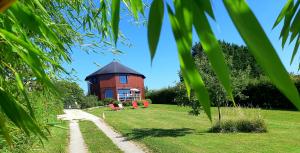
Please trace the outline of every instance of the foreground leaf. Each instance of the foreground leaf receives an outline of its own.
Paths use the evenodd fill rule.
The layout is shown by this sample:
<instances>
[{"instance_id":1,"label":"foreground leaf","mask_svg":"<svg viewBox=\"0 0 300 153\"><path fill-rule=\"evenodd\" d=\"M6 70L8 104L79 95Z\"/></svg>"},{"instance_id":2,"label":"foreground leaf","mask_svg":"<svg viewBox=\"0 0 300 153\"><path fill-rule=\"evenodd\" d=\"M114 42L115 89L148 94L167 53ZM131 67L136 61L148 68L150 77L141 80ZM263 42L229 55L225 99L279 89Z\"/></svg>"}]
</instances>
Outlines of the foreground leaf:
<instances>
[{"instance_id":1,"label":"foreground leaf","mask_svg":"<svg viewBox=\"0 0 300 153\"><path fill-rule=\"evenodd\" d=\"M137 20L138 18L138 13L141 12L143 14L144 13L143 8L143 4L142 0L130 0L131 10L135 19Z\"/></svg>"},{"instance_id":2,"label":"foreground leaf","mask_svg":"<svg viewBox=\"0 0 300 153\"><path fill-rule=\"evenodd\" d=\"M207 13L211 18L215 19L211 4L211 0L195 0L189 4L193 5L195 5L193 6L200 8L197 10L202 11L202 13Z\"/></svg>"},{"instance_id":3,"label":"foreground leaf","mask_svg":"<svg viewBox=\"0 0 300 153\"><path fill-rule=\"evenodd\" d=\"M204 50L204 51L207 55L213 69L216 74L216 75L225 89L230 99L233 103L235 106L234 99L232 93L231 81L230 80L230 72L227 65L226 64L224 56L221 48L210 26L206 16L205 15L204 11L203 11L195 5L194 6L191 2L193 9L193 16L194 18L193 23L197 33L200 39L200 42Z\"/></svg>"},{"instance_id":4,"label":"foreground leaf","mask_svg":"<svg viewBox=\"0 0 300 153\"><path fill-rule=\"evenodd\" d=\"M3 136L7 143L10 145L12 144L12 142L9 132L9 130L6 125L6 121L4 116L0 113L0 132Z\"/></svg>"},{"instance_id":5,"label":"foreground leaf","mask_svg":"<svg viewBox=\"0 0 300 153\"><path fill-rule=\"evenodd\" d=\"M48 24L47 26L40 17L32 13L31 8L19 2L16 2L9 10L17 20L19 22L15 23L21 25L27 25L25 26L36 33L38 33L44 37L49 43L54 44L57 46L56 49L63 57L67 56L63 49L65 49L64 44L62 44L57 35L54 31L56 29L51 29ZM35 0L38 6L41 5L38 0ZM41 6L40 6L40 7L44 8Z\"/></svg>"},{"instance_id":6,"label":"foreground leaf","mask_svg":"<svg viewBox=\"0 0 300 153\"><path fill-rule=\"evenodd\" d=\"M173 34L175 38L178 50L178 53L180 64L184 79L190 86L194 90L197 97L209 119L211 120L211 116L210 103L208 92L200 75L196 68L196 67L190 52L191 46L190 42L191 38L190 39L191 34L189 33L185 33L186 31L182 29L182 23L180 27L180 25L178 20L172 11L169 5L168 6L168 10L169 18L171 23ZM179 12L179 13L183 13L182 15L188 15L184 13L183 12ZM182 11L184 10L183 8ZM188 85L187 88L189 87Z\"/></svg>"},{"instance_id":7,"label":"foreground leaf","mask_svg":"<svg viewBox=\"0 0 300 153\"><path fill-rule=\"evenodd\" d=\"M0 106L1 110L14 124L20 128L28 135L29 135L31 131L33 134L38 135L46 139L48 139L46 137L40 128L37 124L28 114L22 106L22 105L17 102L13 97L13 96L8 93L2 88L0 86L0 99L1 97ZM3 131L6 132L8 131Z\"/></svg>"},{"instance_id":8,"label":"foreground leaf","mask_svg":"<svg viewBox=\"0 0 300 153\"><path fill-rule=\"evenodd\" d=\"M27 105L27 107L30 113L30 116L33 117L34 120L35 118L34 112L32 108L27 94L22 81L20 76L19 73L8 64L3 62L2 60L1 63L11 70L14 73L17 84L18 89L20 90L24 97Z\"/></svg>"},{"instance_id":9,"label":"foreground leaf","mask_svg":"<svg viewBox=\"0 0 300 153\"><path fill-rule=\"evenodd\" d=\"M285 69L271 43L264 32L258 21L244 0L234 0L236 1L228 0L223 0L226 8L231 18L243 39L249 48L249 49L257 61L265 72L280 91L300 110L300 99L299 94L295 86L291 80L288 73Z\"/></svg>"},{"instance_id":10,"label":"foreground leaf","mask_svg":"<svg viewBox=\"0 0 300 153\"><path fill-rule=\"evenodd\" d=\"M35 74L38 79L43 83L44 83L54 91L56 91L56 87L54 86L49 78L46 74L42 65L40 59L37 55L40 55L43 59L48 61L58 66L59 68L59 65L54 61L44 55L41 51L37 49L32 45L15 36L14 34L7 31L3 29L0 29L0 36L4 39L14 47L17 47L21 46L29 51L30 52L24 52L20 49L16 49L14 50L18 50L17 53L23 60L26 64L28 64ZM16 43L17 45L15 46L12 44Z\"/></svg>"},{"instance_id":11,"label":"foreground leaf","mask_svg":"<svg viewBox=\"0 0 300 153\"><path fill-rule=\"evenodd\" d=\"M163 0L154 0L151 5L149 14L148 29L147 33L148 39L148 44L150 49L151 61L152 62L156 52L157 46L159 39L162 25L163 21L164 11L164 5Z\"/></svg>"},{"instance_id":12,"label":"foreground leaf","mask_svg":"<svg viewBox=\"0 0 300 153\"><path fill-rule=\"evenodd\" d=\"M116 45L118 37L119 29L120 12L120 0L112 0L111 12L112 12L111 20L112 28L113 36L115 45Z\"/></svg>"},{"instance_id":13,"label":"foreground leaf","mask_svg":"<svg viewBox=\"0 0 300 153\"><path fill-rule=\"evenodd\" d=\"M293 50L292 56L290 62L291 65L293 61L299 47L300 41L300 36L299 34L297 40L296 38L295 46Z\"/></svg>"},{"instance_id":14,"label":"foreground leaf","mask_svg":"<svg viewBox=\"0 0 300 153\"><path fill-rule=\"evenodd\" d=\"M273 27L274 28L280 23L285 16L286 14L292 6L293 4L293 0L288 0L287 2L281 11L274 24Z\"/></svg>"}]
</instances>

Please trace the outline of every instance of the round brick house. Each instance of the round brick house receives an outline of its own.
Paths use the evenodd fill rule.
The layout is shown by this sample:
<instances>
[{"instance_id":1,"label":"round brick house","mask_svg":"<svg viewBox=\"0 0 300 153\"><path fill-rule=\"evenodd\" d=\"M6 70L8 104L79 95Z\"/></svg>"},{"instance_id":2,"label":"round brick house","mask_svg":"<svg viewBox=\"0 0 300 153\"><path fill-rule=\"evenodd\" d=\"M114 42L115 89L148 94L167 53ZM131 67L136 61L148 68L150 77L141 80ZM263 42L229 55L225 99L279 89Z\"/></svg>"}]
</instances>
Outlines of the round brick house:
<instances>
[{"instance_id":1,"label":"round brick house","mask_svg":"<svg viewBox=\"0 0 300 153\"><path fill-rule=\"evenodd\" d=\"M140 100L145 98L144 87L144 82L145 76L142 74L115 61L114 61L109 64L103 67L97 71L87 76L85 80L88 84L88 94L96 95L99 99L112 98L121 101Z\"/></svg>"}]
</instances>

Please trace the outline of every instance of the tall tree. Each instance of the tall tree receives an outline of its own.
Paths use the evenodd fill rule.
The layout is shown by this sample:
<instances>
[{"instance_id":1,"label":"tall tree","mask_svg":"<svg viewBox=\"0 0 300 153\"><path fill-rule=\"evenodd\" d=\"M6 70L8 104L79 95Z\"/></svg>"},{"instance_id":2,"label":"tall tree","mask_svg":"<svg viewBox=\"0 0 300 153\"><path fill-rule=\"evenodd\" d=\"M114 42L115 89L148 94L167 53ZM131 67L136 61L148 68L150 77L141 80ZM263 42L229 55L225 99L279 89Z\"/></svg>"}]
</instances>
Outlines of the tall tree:
<instances>
[{"instance_id":1,"label":"tall tree","mask_svg":"<svg viewBox=\"0 0 300 153\"><path fill-rule=\"evenodd\" d=\"M251 79L258 79L264 75L260 67L255 61L254 57L248 52L248 47L241 45L241 46L234 44L228 43L224 41L219 41L219 44L221 47L225 58L226 64L229 68L231 72L230 75L234 99L239 99L237 100L248 98L242 92L246 87ZM200 43L196 43L192 48L192 56L198 71L202 76L211 99L212 105L218 107L226 105L236 105L233 103L229 103L225 90L220 84L215 73L212 68L207 56L204 52L202 45ZM193 91L190 99L184 96L185 92L180 89L184 83L184 79L181 72L179 74L180 82L177 86L179 89L177 94L180 96L179 102L185 103L185 105L189 105L193 107L193 112L197 112L194 114L199 114L199 112L201 105L196 105L197 101L195 97Z\"/></svg>"},{"instance_id":2,"label":"tall tree","mask_svg":"<svg viewBox=\"0 0 300 153\"><path fill-rule=\"evenodd\" d=\"M241 46L234 44L227 43L223 41L218 41L223 51L226 63L229 68L231 72L230 75L234 99L245 99L248 97L242 93L245 89L249 83L250 79L258 79L262 76L264 76L260 68L255 61L254 57L248 52L248 48L245 46ZM228 100L225 89L221 86L210 64L207 56L204 52L203 48L199 42L192 47L192 54L197 68L199 72L202 76L211 99L213 105L218 107L219 117L219 122L221 119L220 106L233 105L236 103L228 103Z\"/></svg>"},{"instance_id":3,"label":"tall tree","mask_svg":"<svg viewBox=\"0 0 300 153\"><path fill-rule=\"evenodd\" d=\"M226 59L230 59L232 64L229 67L231 71L234 70L240 71L239 70L243 71L249 68L250 66L251 72L250 71L251 77L256 78L262 76L260 75L264 75L262 70L255 60L255 58L250 54L249 50L246 46L242 45L238 45L233 43L229 43L224 41L218 41L224 55ZM202 46L201 43L196 43L192 48L192 56L193 56L195 60L203 58L207 58L207 55L206 55Z\"/></svg>"}]
</instances>

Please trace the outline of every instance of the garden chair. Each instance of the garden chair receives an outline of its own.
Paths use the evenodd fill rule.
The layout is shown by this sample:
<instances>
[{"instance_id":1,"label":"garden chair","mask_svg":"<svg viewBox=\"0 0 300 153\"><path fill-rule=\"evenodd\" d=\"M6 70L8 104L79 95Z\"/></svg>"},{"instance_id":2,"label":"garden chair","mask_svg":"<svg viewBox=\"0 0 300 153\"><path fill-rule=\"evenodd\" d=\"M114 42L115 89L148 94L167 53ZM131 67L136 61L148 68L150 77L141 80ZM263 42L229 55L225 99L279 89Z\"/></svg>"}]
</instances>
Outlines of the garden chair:
<instances>
[{"instance_id":1,"label":"garden chair","mask_svg":"<svg viewBox=\"0 0 300 153\"><path fill-rule=\"evenodd\" d=\"M121 109L119 107L115 107L114 104L109 104L109 106L112 110L116 111Z\"/></svg>"},{"instance_id":2,"label":"garden chair","mask_svg":"<svg viewBox=\"0 0 300 153\"><path fill-rule=\"evenodd\" d=\"M149 106L149 102L145 100L143 102L144 108L147 108Z\"/></svg>"},{"instance_id":3,"label":"garden chair","mask_svg":"<svg viewBox=\"0 0 300 153\"><path fill-rule=\"evenodd\" d=\"M133 101L132 103L132 107L135 109L139 108L138 107L137 101Z\"/></svg>"}]
</instances>

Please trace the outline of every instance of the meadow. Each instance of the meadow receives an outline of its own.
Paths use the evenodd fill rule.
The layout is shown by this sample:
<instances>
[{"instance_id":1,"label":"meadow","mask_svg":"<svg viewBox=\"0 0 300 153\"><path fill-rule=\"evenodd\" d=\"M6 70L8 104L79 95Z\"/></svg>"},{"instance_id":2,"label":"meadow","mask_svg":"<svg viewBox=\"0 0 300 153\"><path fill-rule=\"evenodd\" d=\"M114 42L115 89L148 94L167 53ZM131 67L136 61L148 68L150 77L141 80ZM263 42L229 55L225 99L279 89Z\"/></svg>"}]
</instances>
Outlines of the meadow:
<instances>
[{"instance_id":1,"label":"meadow","mask_svg":"<svg viewBox=\"0 0 300 153\"><path fill-rule=\"evenodd\" d=\"M152 152L186 152L259 152L300 152L300 112L292 111L269 110L251 109L239 109L237 114L234 108L222 108L223 118L232 118L239 117L239 115L260 115L265 121L267 128L267 133L210 133L209 130L217 118L217 109L212 107L213 117L213 122L211 122L203 112L203 110L199 116L193 116L188 114L190 108L186 107L181 107L174 105L151 104L149 108L144 108L132 109L128 107L124 110L118 111L112 111L108 108L97 108L87 111L102 118L104 113L106 122L127 138L147 147Z\"/></svg>"}]
</instances>

